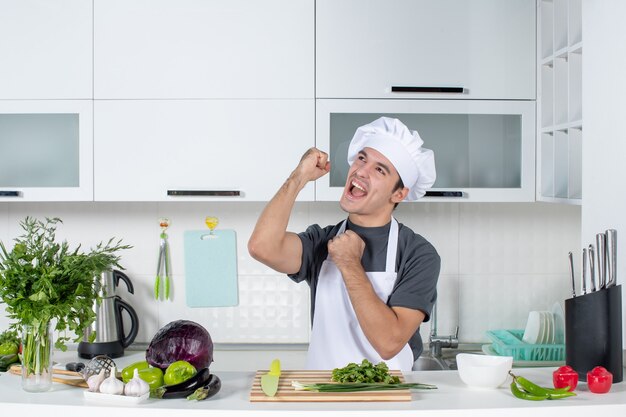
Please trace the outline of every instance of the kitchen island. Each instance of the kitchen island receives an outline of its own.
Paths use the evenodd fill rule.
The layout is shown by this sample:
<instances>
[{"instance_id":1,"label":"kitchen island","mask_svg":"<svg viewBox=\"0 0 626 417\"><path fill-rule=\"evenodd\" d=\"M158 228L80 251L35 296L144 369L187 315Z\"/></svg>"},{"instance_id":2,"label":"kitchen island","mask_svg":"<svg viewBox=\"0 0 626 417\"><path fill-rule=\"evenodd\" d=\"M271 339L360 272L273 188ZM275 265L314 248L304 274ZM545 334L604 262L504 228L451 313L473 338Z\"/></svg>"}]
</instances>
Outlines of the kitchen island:
<instances>
[{"instance_id":1,"label":"kitchen island","mask_svg":"<svg viewBox=\"0 0 626 417\"><path fill-rule=\"evenodd\" d=\"M412 401L404 402L268 403L250 402L248 398L255 372L236 372L220 371L216 373L222 381L222 389L215 397L199 402L176 399L163 400L149 399L142 403L133 405L105 404L84 399L83 389L54 382L52 390L44 393L29 393L22 390L20 377L6 373L0 373L0 408L3 416L16 415L76 416L85 415L92 417L137 417L141 416L158 417L170 417L174 415L227 417L232 416L316 416L320 414L344 416L514 416L532 417L565 415L569 417L582 416L587 417L591 414L622 415L626 412L626 383L614 384L609 394L594 394L589 392L585 383L579 384L576 397L561 400L533 402L521 400L512 396L506 383L498 389L473 389L466 386L459 378L457 371L419 371L405 374L406 382L419 382L437 385L437 390L412 392ZM516 373L545 386L550 386L553 368L515 368ZM142 359L143 353L133 352L114 361L121 367ZM65 353L64 362L80 360L73 354ZM61 362L58 354L56 360Z\"/></svg>"}]
</instances>

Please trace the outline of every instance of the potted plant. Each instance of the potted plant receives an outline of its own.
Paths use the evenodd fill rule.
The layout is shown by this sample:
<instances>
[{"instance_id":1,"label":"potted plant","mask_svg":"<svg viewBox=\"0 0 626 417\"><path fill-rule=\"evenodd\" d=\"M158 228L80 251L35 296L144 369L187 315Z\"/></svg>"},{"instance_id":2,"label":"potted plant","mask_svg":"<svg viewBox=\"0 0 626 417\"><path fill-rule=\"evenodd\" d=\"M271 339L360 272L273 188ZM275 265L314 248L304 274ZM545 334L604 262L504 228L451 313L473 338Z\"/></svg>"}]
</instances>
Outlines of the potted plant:
<instances>
[{"instance_id":1,"label":"potted plant","mask_svg":"<svg viewBox=\"0 0 626 417\"><path fill-rule=\"evenodd\" d=\"M10 252L0 240L0 300L5 303L8 316L13 321L10 328L22 333L22 387L28 391L45 391L51 387L51 356L53 326L59 333L54 347L63 351L67 349L66 343L71 340L77 342L81 340L84 329L95 320L94 302L99 302L99 280L95 279L100 273L113 267L120 267L117 252L131 247L121 244L121 240L114 242L112 237L106 244L101 243L86 253L80 252L80 245L71 251L67 242L57 243L55 237L57 223L63 223L59 218L46 218L45 222L27 216L20 224L25 233L15 239L15 244ZM66 334L68 330L74 333L74 339Z\"/></svg>"}]
</instances>

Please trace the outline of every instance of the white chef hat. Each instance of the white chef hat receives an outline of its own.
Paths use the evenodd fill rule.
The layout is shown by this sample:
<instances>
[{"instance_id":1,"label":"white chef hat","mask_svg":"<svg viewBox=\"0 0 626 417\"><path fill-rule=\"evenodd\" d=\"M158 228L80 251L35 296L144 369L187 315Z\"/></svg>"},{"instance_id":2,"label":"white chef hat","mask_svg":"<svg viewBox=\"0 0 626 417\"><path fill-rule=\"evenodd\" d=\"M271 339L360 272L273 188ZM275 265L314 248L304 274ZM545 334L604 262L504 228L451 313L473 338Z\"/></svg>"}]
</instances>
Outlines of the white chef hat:
<instances>
[{"instance_id":1,"label":"white chef hat","mask_svg":"<svg viewBox=\"0 0 626 417\"><path fill-rule=\"evenodd\" d=\"M410 190L405 200L412 201L421 198L430 187L434 184L436 177L434 154L432 150L422 148L423 142L417 131L411 131L398 119L386 117L382 117L357 129L348 149L348 163L351 165L360 151L367 147L373 148L385 156L393 164L404 184Z\"/></svg>"}]
</instances>

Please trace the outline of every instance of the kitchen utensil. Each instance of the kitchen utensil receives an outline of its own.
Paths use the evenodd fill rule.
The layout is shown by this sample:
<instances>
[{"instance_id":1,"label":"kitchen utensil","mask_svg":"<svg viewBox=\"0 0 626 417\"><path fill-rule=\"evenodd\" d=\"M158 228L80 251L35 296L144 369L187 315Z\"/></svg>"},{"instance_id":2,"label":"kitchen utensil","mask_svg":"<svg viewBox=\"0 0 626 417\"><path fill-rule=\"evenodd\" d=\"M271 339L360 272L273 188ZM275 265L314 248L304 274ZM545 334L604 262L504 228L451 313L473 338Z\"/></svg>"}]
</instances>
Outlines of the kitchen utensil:
<instances>
[{"instance_id":1,"label":"kitchen utensil","mask_svg":"<svg viewBox=\"0 0 626 417\"><path fill-rule=\"evenodd\" d=\"M496 388L503 384L507 379L508 373L512 368L513 356L494 356L464 353L456 354L456 360L460 379L467 385L471 387L486 388Z\"/></svg>"},{"instance_id":2,"label":"kitchen utensil","mask_svg":"<svg viewBox=\"0 0 626 417\"><path fill-rule=\"evenodd\" d=\"M102 273L99 278L102 299L99 303L95 302L93 307L96 314L96 320L84 331L83 341L79 343L77 351L80 357L90 359L100 355L105 355L116 358L123 355L125 350L134 340L138 334L139 320L136 312L131 306L115 294L121 280L125 283L129 293L134 294L134 288L129 277L120 271L110 270ZM123 311L130 317L131 327L127 333L124 328ZM93 338L95 332L95 339L91 342L86 342Z\"/></svg>"},{"instance_id":3,"label":"kitchen utensil","mask_svg":"<svg viewBox=\"0 0 626 417\"><path fill-rule=\"evenodd\" d=\"M621 381L623 376L622 323L622 302L621 285L616 285L580 297L572 298L565 300L566 338L566 363L577 371L581 382L585 380L587 372L597 365L603 366L613 374L617 381Z\"/></svg>"},{"instance_id":4,"label":"kitchen utensil","mask_svg":"<svg viewBox=\"0 0 626 417\"><path fill-rule=\"evenodd\" d=\"M156 277L154 287L154 295L156 300L160 300L160 295L163 294L163 299L170 299L170 262L168 238L166 231L170 225L168 218L161 218L159 221L159 225L161 229L160 238L160 244ZM164 292L161 292L161 282L162 278L164 282Z\"/></svg>"},{"instance_id":5,"label":"kitchen utensil","mask_svg":"<svg viewBox=\"0 0 626 417\"><path fill-rule=\"evenodd\" d=\"M586 286L587 256L587 249L583 247L582 258L582 263L581 284L581 290L583 295L587 293Z\"/></svg>"},{"instance_id":6,"label":"kitchen utensil","mask_svg":"<svg viewBox=\"0 0 626 417\"><path fill-rule=\"evenodd\" d=\"M576 293L575 278L573 260L573 255L571 251L568 254L569 266L572 288L572 297L576 297Z\"/></svg>"},{"instance_id":7,"label":"kitchen utensil","mask_svg":"<svg viewBox=\"0 0 626 417\"><path fill-rule=\"evenodd\" d=\"M185 290L187 307L210 307L233 306L238 305L237 262L236 234L234 230L223 230L214 230L211 234L204 230L196 231L185 231L184 236L185 260Z\"/></svg>"},{"instance_id":8,"label":"kitchen utensil","mask_svg":"<svg viewBox=\"0 0 626 417\"><path fill-rule=\"evenodd\" d=\"M588 248L589 262L590 278L591 292L595 292L597 290L596 281L595 255L594 249L593 245L590 244Z\"/></svg>"},{"instance_id":9,"label":"kitchen utensil","mask_svg":"<svg viewBox=\"0 0 626 417\"><path fill-rule=\"evenodd\" d=\"M77 372L69 371L62 369L51 368L53 375L60 375L73 376L78 378L69 378L57 377L53 376L51 381L55 382L73 386L83 388L88 388L86 380L82 378L81 374ZM21 365L14 365L9 368L9 372L14 375L21 375Z\"/></svg>"},{"instance_id":10,"label":"kitchen utensil","mask_svg":"<svg viewBox=\"0 0 626 417\"><path fill-rule=\"evenodd\" d=\"M391 402L400 401L407 402L412 400L411 390L376 391L362 392L321 392L305 391L295 390L291 384L292 381L297 381L305 383L326 383L331 382L331 370L282 370L278 390L275 396L271 397L265 395L261 388L261 376L268 373L268 369L257 371L254 377L249 397L249 402ZM389 373L394 376L398 376L401 382L406 382L401 372L397 370L390 370Z\"/></svg>"},{"instance_id":11,"label":"kitchen utensil","mask_svg":"<svg viewBox=\"0 0 626 417\"><path fill-rule=\"evenodd\" d=\"M606 285L606 235L603 233L597 233L596 236L596 247L597 261L596 266L598 271L599 283L599 289L604 289Z\"/></svg>"},{"instance_id":12,"label":"kitchen utensil","mask_svg":"<svg viewBox=\"0 0 626 417\"><path fill-rule=\"evenodd\" d=\"M608 273L607 272L608 279L606 286L608 287L616 285L617 271L617 231L614 229L609 229L605 231L606 237L606 244L607 264L606 262Z\"/></svg>"},{"instance_id":13,"label":"kitchen utensil","mask_svg":"<svg viewBox=\"0 0 626 417\"><path fill-rule=\"evenodd\" d=\"M83 377L86 382L90 376L96 375L100 373L100 371L104 369L106 378L110 375L111 370L116 367L115 362L109 357L105 355L97 355L91 360L87 363L85 367L80 373Z\"/></svg>"}]
</instances>

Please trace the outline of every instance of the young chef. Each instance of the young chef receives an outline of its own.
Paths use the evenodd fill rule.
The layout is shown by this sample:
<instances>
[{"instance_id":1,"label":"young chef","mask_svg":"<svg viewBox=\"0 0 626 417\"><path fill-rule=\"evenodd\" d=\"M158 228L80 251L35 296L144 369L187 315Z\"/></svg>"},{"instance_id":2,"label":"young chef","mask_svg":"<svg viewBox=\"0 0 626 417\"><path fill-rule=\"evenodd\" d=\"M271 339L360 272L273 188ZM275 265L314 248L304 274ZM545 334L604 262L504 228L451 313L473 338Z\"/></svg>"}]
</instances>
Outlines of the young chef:
<instances>
[{"instance_id":1,"label":"young chef","mask_svg":"<svg viewBox=\"0 0 626 417\"><path fill-rule=\"evenodd\" d=\"M434 247L422 237L396 221L392 214L396 205L403 200L418 200L436 180L433 151L422 148L423 142L416 131L411 131L397 119L383 117L357 129L348 149L349 172L339 206L348 214L347 220L324 228L314 224L304 232L296 234L286 230L295 199L306 184L328 173L330 168L327 154L315 148L308 149L295 169L261 214L248 244L250 254L256 259L279 272L286 273L296 282L306 281L311 289L313 323L307 360L308 369L332 369L345 366L351 362L359 363L365 358L375 364L385 360L390 369L410 370L423 349L419 329L421 322L427 321L436 297L436 285L440 268L440 259Z\"/></svg>"}]
</instances>

